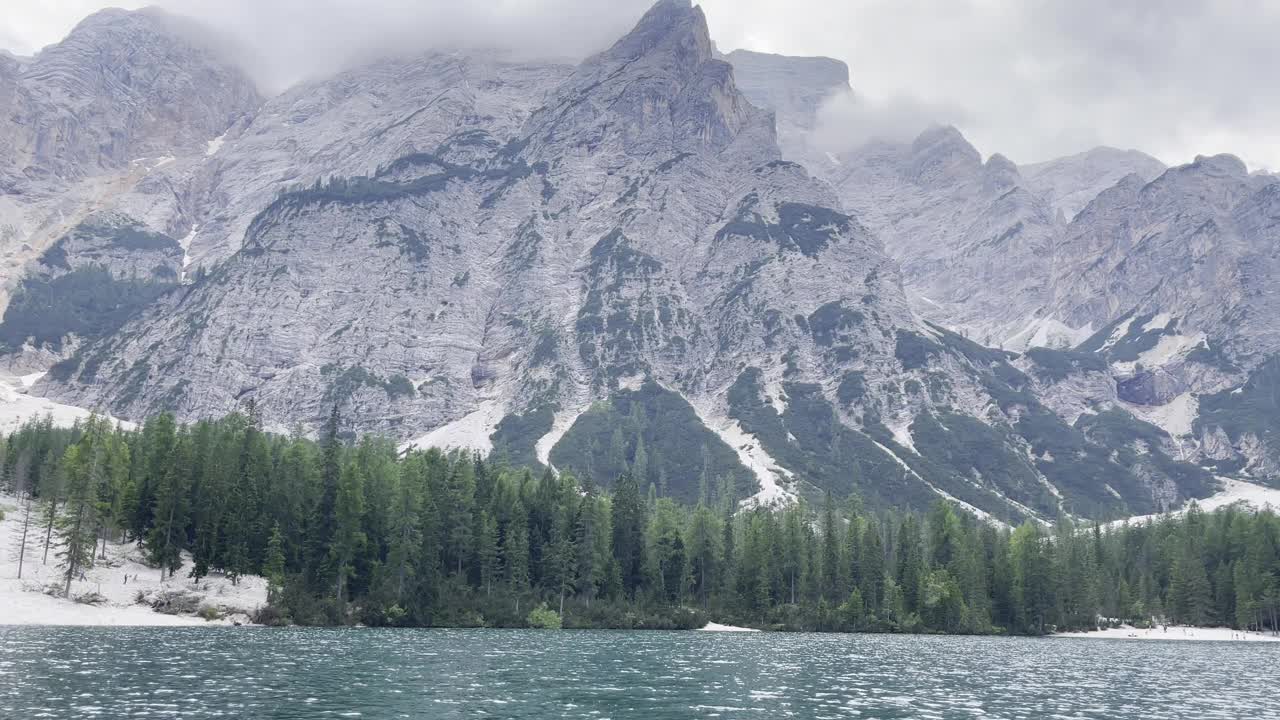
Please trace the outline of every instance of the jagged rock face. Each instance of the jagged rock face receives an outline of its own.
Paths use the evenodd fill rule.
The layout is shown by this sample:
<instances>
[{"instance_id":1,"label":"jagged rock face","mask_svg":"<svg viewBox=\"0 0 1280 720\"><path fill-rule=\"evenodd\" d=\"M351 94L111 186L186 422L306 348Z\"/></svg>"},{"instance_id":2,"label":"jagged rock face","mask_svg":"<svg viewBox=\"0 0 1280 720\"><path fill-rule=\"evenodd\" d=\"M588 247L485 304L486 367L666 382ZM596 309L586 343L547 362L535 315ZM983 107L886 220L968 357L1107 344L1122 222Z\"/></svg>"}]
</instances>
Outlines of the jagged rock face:
<instances>
[{"instance_id":1,"label":"jagged rock face","mask_svg":"<svg viewBox=\"0 0 1280 720\"><path fill-rule=\"evenodd\" d=\"M572 68L554 64L521 64L451 53L429 53L406 60L384 60L319 81L304 83L267 102L254 116L234 126L208 148L208 158L181 178L188 196L187 209L178 222L191 235L189 250L193 266L212 267L240 249L245 242L249 222L279 194L332 177L370 175L399 158L417 153L442 151L447 161L465 164L493 153L496 147L512 137L548 92L565 78Z\"/></svg>"},{"instance_id":2,"label":"jagged rock face","mask_svg":"<svg viewBox=\"0 0 1280 720\"><path fill-rule=\"evenodd\" d=\"M818 124L820 112L824 104L837 95L851 93L848 67L841 61L823 57L790 57L735 49L723 58L734 66L738 87L752 104L774 111L779 145L785 157L803 163L818 175L824 174L831 161L812 145L811 136Z\"/></svg>"},{"instance_id":3,"label":"jagged rock face","mask_svg":"<svg viewBox=\"0 0 1280 720\"><path fill-rule=\"evenodd\" d=\"M1069 221L1093 199L1128 175L1135 175L1148 182L1162 174L1167 167L1158 160L1137 150L1120 150L1108 147L1099 147L1075 155L1023 166L1019 169L1031 188L1049 202L1055 212L1061 212L1064 220Z\"/></svg>"},{"instance_id":4,"label":"jagged rock face","mask_svg":"<svg viewBox=\"0 0 1280 720\"><path fill-rule=\"evenodd\" d=\"M893 367L892 327L912 324L892 267L866 232L830 207L834 199L797 165L777 162L768 115L749 105L734 88L730 67L712 57L701 12L678 3L662 3L614 48L582 64L508 142L462 129L428 153L414 152L369 177L285 194L259 214L248 229L247 246L211 275L129 327L100 352L116 361L98 368L98 383L68 392L88 402L105 400L140 414L154 409L180 379L202 389L178 407L186 413L226 411L251 392L267 417L282 422L321 417L333 395L334 375L357 374L353 402L386 405L385 387L414 386L363 426L406 435L410 429L440 425L490 401L514 411L539 399L580 406L629 376L651 374L694 397L728 387L748 359L788 334L810 347L814 340L793 321L832 301L866 309L867 323L885 328L871 335L869 359ZM155 387L121 405L106 372L127 373L139 363L165 370L148 380ZM778 320L768 331L757 319L766 311ZM464 144L468 154L447 157Z\"/></svg>"},{"instance_id":5,"label":"jagged rock face","mask_svg":"<svg viewBox=\"0 0 1280 720\"><path fill-rule=\"evenodd\" d=\"M882 237L889 254L902 264L903 279L914 309L923 316L959 330L978 342L997 346L1024 331L1050 297L1044 279L1048 276L1055 235L1059 230L1051 207L1028 187L1014 164L997 154L984 163L976 150L952 127L939 127L925 132L910 145L875 142L844 155L830 175L846 207Z\"/></svg>"},{"instance_id":6,"label":"jagged rock face","mask_svg":"<svg viewBox=\"0 0 1280 720\"><path fill-rule=\"evenodd\" d=\"M1231 156L1201 157L1191 164L1171 169L1149 184L1131 175L1098 197L1068 227L1061 242L1054 280L1055 294L1052 311L1076 326L1103 319L1109 322L1126 312L1156 312L1177 319L1185 336L1199 332L1227 346L1233 357L1273 352L1280 347L1280 326L1272 320L1277 309L1269 287L1277 269L1273 246L1280 218L1280 182L1268 176L1248 176L1243 164Z\"/></svg>"},{"instance_id":7,"label":"jagged rock face","mask_svg":"<svg viewBox=\"0 0 1280 720\"><path fill-rule=\"evenodd\" d=\"M910 146L874 146L851 163L835 187L781 156L773 114L754 105L739 91L732 66L714 56L702 12L685 1L664 0L611 48L574 68L438 55L382 62L290 90L210 143L203 153L158 168L117 201L121 227L139 221L183 241L182 281L113 331L85 341L36 388L49 396L133 418L171 409L186 419L229 412L250 398L273 428L316 427L336 403L351 429L382 432L424 444L467 445L583 471L647 464L653 482L688 500L717 477L756 478L764 501L789 495L857 492L874 505L925 508L940 495L1009 521L1068 512L1097 517L1152 510L1209 490L1203 471L1168 461L1159 429L1111 417L1069 425L1037 399L1036 383L1001 352L982 347L914 315L902 276L938 284L937 295L961 308L965 287L927 276L950 262L966 282L1017 283L1018 302L1041 302L1025 268L1040 262L1050 205L1031 194L1013 163L996 156L984 163L954 130L936 129ZM967 217L959 258L920 238L909 207L941 226ZM983 268L981 257L1014 258L1025 272ZM868 226L889 228L889 252ZM148 184L176 186L168 199Z\"/></svg>"},{"instance_id":8,"label":"jagged rock face","mask_svg":"<svg viewBox=\"0 0 1280 720\"><path fill-rule=\"evenodd\" d=\"M65 40L42 51L18 75L0 70L10 91L5 93L6 146L2 165L30 181L53 176L71 181L102 170L120 168L137 158L201 149L240 115L253 109L261 100L247 76L221 62L194 37L184 35L176 20L158 11L132 12L107 10L92 15L74 28Z\"/></svg>"},{"instance_id":9,"label":"jagged rock face","mask_svg":"<svg viewBox=\"0 0 1280 720\"><path fill-rule=\"evenodd\" d=\"M103 10L80 23L66 39L29 59L0 58L0 250L5 264L0 270L0 307L17 286L27 264L97 211L118 210L162 233L174 230L167 221L181 202L182 186L162 177L194 156L203 156L207 141L223 132L234 121L255 109L261 100L249 78L206 46L199 30L157 10L134 12ZM166 212L149 213L141 209L156 206Z\"/></svg>"}]
</instances>

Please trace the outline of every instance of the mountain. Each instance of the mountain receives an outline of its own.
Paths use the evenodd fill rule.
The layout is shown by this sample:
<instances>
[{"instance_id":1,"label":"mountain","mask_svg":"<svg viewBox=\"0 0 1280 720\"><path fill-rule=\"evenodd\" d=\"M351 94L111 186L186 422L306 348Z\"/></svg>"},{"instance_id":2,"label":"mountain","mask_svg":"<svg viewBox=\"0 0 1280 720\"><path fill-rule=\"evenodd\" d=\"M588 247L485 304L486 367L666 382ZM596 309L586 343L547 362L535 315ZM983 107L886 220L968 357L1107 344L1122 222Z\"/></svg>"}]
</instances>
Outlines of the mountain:
<instances>
[{"instance_id":1,"label":"mountain","mask_svg":"<svg viewBox=\"0 0 1280 720\"><path fill-rule=\"evenodd\" d=\"M664 494L692 502L713 490L763 503L857 493L869 506L925 508L940 497L1000 520L1152 513L1213 491L1211 473L1181 459L1178 438L1129 411L1115 391L1109 361L1097 352L1006 352L974 343L1017 333L1036 312L1068 312L1045 281L1067 222L1014 164L997 155L985 161L953 128L934 128L910 144L875 143L835 158L790 158L828 94L848 91L847 70L839 64L714 51L702 11L684 0L663 0L615 45L575 66L509 62L479 52L385 59L296 87L244 110L220 88L192 88L217 120L186 133L149 133L134 142L172 145L173 159L146 165L137 181L94 203L65 192L77 219L23 261L0 332L11 366L50 370L31 392L132 420L169 410L186 420L232 412L249 402L273 429L315 432L336 405L347 432L385 432L409 446L471 447L516 464L543 464L610 482L628 468ZM87 87L85 97L109 96L110 88Z\"/></svg>"},{"instance_id":2,"label":"mountain","mask_svg":"<svg viewBox=\"0 0 1280 720\"><path fill-rule=\"evenodd\" d=\"M1251 174L1232 156L1203 157L1173 169L1142 153L1105 148L1018 168L997 154L985 161L954 127L925 130L913 143L871 142L832 161L799 151L795 156L838 188L844 206L884 240L888 252L902 263L904 287L915 312L981 342L1025 353L1016 363L1033 372L1036 395L1068 424L1108 407L1157 426L1175 441L1177 457L1195 460L1219 472L1244 471L1256 479L1275 480L1280 446L1273 420L1275 405L1268 397L1280 342L1275 333L1273 295L1266 284L1274 272L1276 178L1262 173ZM763 84L807 65L760 55L739 68ZM759 99L779 112L779 125L802 126L806 110L761 92ZM817 71L797 85L821 86L825 77Z\"/></svg>"},{"instance_id":3,"label":"mountain","mask_svg":"<svg viewBox=\"0 0 1280 720\"><path fill-rule=\"evenodd\" d=\"M1055 212L1060 211L1066 221L1074 218L1077 213L1103 191L1111 187L1128 175L1135 175L1148 182L1159 176L1167 167L1160 161L1137 150L1120 150L1108 147L1098 147L1075 155L1023 166L1019 169L1032 189L1050 203Z\"/></svg>"},{"instance_id":4,"label":"mountain","mask_svg":"<svg viewBox=\"0 0 1280 720\"><path fill-rule=\"evenodd\" d=\"M207 142L262 102L250 79L214 51L212 38L187 22L156 10L133 12L106 9L84 20L63 40L30 59L0 58L0 249L5 255L1 301L7 301L21 275L23 267L95 212L117 209L131 193L153 205L175 204L170 185L152 172L187 157L203 155Z\"/></svg>"},{"instance_id":5,"label":"mountain","mask_svg":"<svg viewBox=\"0 0 1280 720\"><path fill-rule=\"evenodd\" d=\"M806 165L811 171L821 176L821 170L830 162L825 153L813 146L812 134L818 127L821 112L825 104L834 98L851 92L848 66L841 61L824 57L797 57L753 52L739 49L722 57L734 67L736 84L747 99L756 106L774 111L779 146L786 157Z\"/></svg>"}]
</instances>

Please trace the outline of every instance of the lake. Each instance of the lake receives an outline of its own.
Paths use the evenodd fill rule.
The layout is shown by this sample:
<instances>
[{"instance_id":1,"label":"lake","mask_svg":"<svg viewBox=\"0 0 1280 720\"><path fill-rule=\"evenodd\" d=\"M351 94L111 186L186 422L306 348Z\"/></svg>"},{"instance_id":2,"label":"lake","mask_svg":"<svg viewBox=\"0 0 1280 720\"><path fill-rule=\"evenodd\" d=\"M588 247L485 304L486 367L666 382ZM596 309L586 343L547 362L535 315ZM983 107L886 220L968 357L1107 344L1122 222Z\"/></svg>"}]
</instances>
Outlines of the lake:
<instances>
[{"instance_id":1,"label":"lake","mask_svg":"<svg viewBox=\"0 0 1280 720\"><path fill-rule=\"evenodd\" d=\"M867 635L752 634L681 632L311 629L0 627L0 718L146 717L297 718L328 717L399 718L894 718L1280 718L1280 644Z\"/></svg>"}]
</instances>

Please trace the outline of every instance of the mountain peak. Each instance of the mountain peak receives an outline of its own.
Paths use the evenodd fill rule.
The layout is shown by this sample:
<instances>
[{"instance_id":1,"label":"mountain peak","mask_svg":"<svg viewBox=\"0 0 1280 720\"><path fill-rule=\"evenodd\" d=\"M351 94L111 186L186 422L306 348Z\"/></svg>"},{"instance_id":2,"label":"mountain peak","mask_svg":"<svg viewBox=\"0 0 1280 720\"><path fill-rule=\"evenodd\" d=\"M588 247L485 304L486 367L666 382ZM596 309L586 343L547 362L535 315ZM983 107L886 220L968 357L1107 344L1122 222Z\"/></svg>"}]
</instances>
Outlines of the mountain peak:
<instances>
[{"instance_id":1,"label":"mountain peak","mask_svg":"<svg viewBox=\"0 0 1280 720\"><path fill-rule=\"evenodd\" d=\"M758 140L767 146L751 154L765 160L778 155L770 115L751 105L735 85L732 65L716 58L704 14L686 0L664 0L653 6L630 32L609 49L583 62L557 93L555 100L529 120L530 135L546 142L567 142L571 145L596 147L610 136L618 138L624 151L642 154L724 149L746 128L767 128Z\"/></svg>"},{"instance_id":2,"label":"mountain peak","mask_svg":"<svg viewBox=\"0 0 1280 720\"><path fill-rule=\"evenodd\" d=\"M1215 176L1239 177L1243 178L1248 175L1247 166L1240 158L1232 154L1223 153L1210 156L1202 155L1196 156L1190 167Z\"/></svg>"},{"instance_id":3,"label":"mountain peak","mask_svg":"<svg viewBox=\"0 0 1280 720\"><path fill-rule=\"evenodd\" d=\"M954 126L932 126L920 134L912 144L912 159L911 176L915 181L924 183L941 182L953 182L968 174L979 170L982 166L981 155Z\"/></svg>"},{"instance_id":4,"label":"mountain peak","mask_svg":"<svg viewBox=\"0 0 1280 720\"><path fill-rule=\"evenodd\" d=\"M714 50L705 16L700 7L692 6L689 0L660 0L645 13L630 32L621 38L604 54L618 61L634 61L665 45L671 50L676 52L692 66L714 58Z\"/></svg>"}]
</instances>

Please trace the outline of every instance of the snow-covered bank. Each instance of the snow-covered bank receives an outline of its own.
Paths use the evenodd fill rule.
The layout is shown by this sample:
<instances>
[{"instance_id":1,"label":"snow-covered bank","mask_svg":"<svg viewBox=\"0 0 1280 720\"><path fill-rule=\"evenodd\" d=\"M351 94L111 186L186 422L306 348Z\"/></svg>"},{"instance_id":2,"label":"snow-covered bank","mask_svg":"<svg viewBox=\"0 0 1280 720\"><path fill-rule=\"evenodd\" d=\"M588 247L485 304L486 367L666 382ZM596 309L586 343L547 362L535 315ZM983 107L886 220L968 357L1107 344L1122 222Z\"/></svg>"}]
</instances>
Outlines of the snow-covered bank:
<instances>
[{"instance_id":1,"label":"snow-covered bank","mask_svg":"<svg viewBox=\"0 0 1280 720\"><path fill-rule=\"evenodd\" d=\"M1201 510L1207 512L1233 505L1239 505L1252 510L1270 509L1274 511L1280 511L1280 489L1273 488L1220 476L1218 480L1222 483L1221 489L1212 496L1194 501ZM1136 516L1107 523L1105 527L1118 527L1126 523L1139 524L1157 520L1164 516L1157 514L1142 516ZM1169 516L1177 516L1185 512L1187 505L1170 513Z\"/></svg>"},{"instance_id":2,"label":"snow-covered bank","mask_svg":"<svg viewBox=\"0 0 1280 720\"><path fill-rule=\"evenodd\" d=\"M212 574L197 585L184 576L191 566L189 555L184 554L185 568L178 571L176 579L160 582L160 570L146 566L142 551L134 544L107 543L106 556L85 572L84 578L72 580L71 598L98 597L92 605L44 593L51 586L61 589L63 581L51 546L48 564L43 564L43 527L31 533L19 580L18 576L19 514L15 497L0 495L0 506L6 513L0 524L0 625L202 625L210 623L195 613L202 610L222 624L247 623L255 610L266 603L266 581L258 576L244 576L235 586L223 575ZM188 611L172 615L152 609L151 605L167 603Z\"/></svg>"},{"instance_id":3,"label":"snow-covered bank","mask_svg":"<svg viewBox=\"0 0 1280 720\"><path fill-rule=\"evenodd\" d=\"M11 434L30 420L50 416L56 427L68 427L89 417L92 413L86 409L63 404L41 397L29 394L29 387L36 382L43 373L35 373L21 377L0 376L0 431ZM116 420L129 430L135 426L131 423Z\"/></svg>"},{"instance_id":4,"label":"snow-covered bank","mask_svg":"<svg viewBox=\"0 0 1280 720\"><path fill-rule=\"evenodd\" d=\"M1227 628L1217 628L1174 626L1159 626L1149 629L1140 629L1129 626L1093 631L1056 633L1050 637L1056 638L1076 638L1146 640L1253 642L1280 642L1280 637L1269 634L1253 632L1244 632Z\"/></svg>"},{"instance_id":5,"label":"snow-covered bank","mask_svg":"<svg viewBox=\"0 0 1280 720\"><path fill-rule=\"evenodd\" d=\"M735 626L716 623L712 622L708 622L704 627L700 628L700 631L715 632L750 632L748 633L761 632L757 629Z\"/></svg>"}]
</instances>

